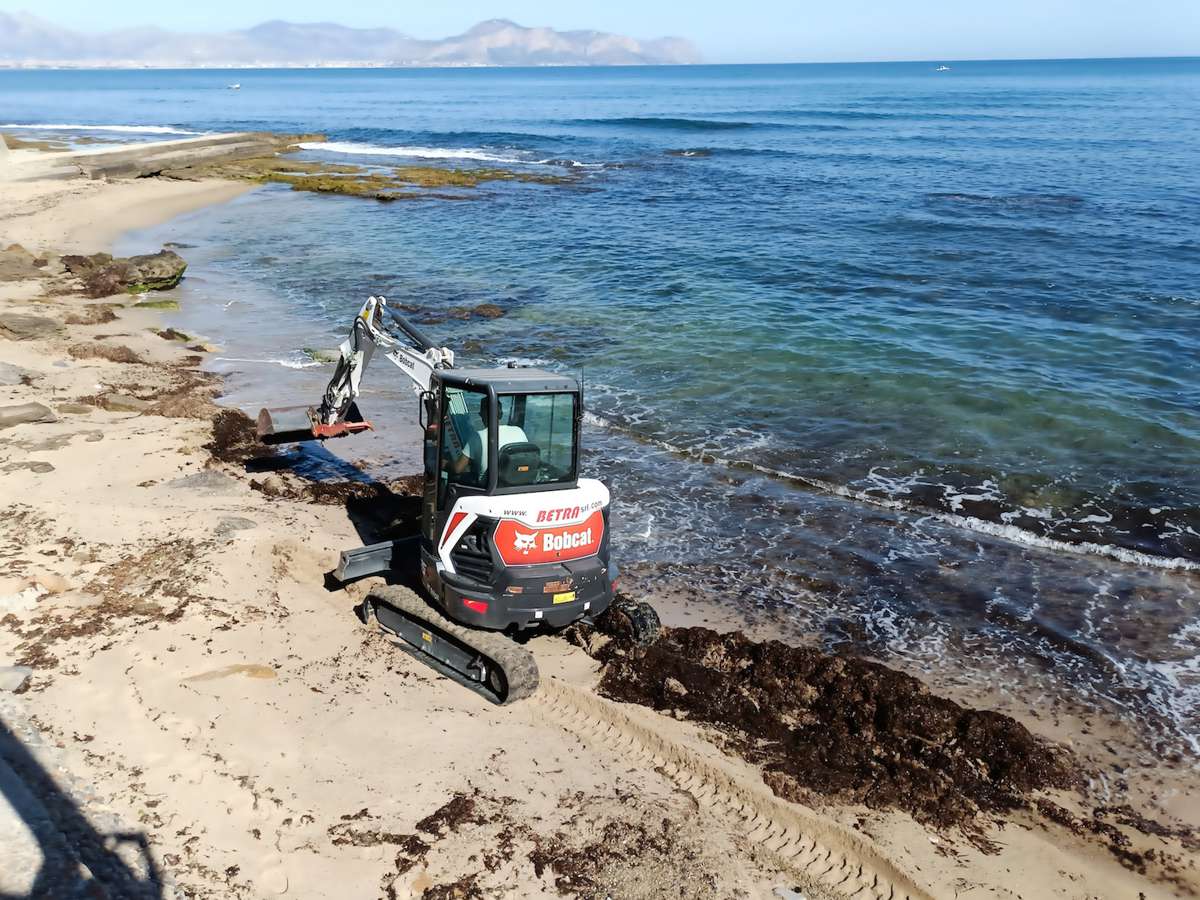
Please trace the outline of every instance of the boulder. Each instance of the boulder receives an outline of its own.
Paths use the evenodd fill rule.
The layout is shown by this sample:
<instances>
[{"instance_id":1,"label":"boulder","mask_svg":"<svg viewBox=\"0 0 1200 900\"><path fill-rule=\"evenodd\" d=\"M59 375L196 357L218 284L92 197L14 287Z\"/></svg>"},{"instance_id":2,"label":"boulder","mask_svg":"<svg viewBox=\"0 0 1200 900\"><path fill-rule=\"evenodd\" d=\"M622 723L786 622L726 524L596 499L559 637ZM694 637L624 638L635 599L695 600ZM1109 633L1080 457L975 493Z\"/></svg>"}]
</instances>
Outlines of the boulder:
<instances>
[{"instance_id":1,"label":"boulder","mask_svg":"<svg viewBox=\"0 0 1200 900\"><path fill-rule=\"evenodd\" d=\"M25 666L5 666L0 668L0 691L19 693L23 691L32 675L32 669Z\"/></svg>"},{"instance_id":2,"label":"boulder","mask_svg":"<svg viewBox=\"0 0 1200 900\"><path fill-rule=\"evenodd\" d=\"M23 404L0 407L0 428L6 428L26 423L49 422L55 422L57 418L51 408L35 401Z\"/></svg>"},{"instance_id":3,"label":"boulder","mask_svg":"<svg viewBox=\"0 0 1200 900\"><path fill-rule=\"evenodd\" d=\"M0 362L0 386L6 386L27 385L31 383L34 377L33 373L20 367L4 362Z\"/></svg>"},{"instance_id":4,"label":"boulder","mask_svg":"<svg viewBox=\"0 0 1200 900\"><path fill-rule=\"evenodd\" d=\"M113 257L106 253L98 253L90 255L66 255L61 258L61 262L68 273L81 277L96 269L112 263Z\"/></svg>"},{"instance_id":5,"label":"boulder","mask_svg":"<svg viewBox=\"0 0 1200 900\"><path fill-rule=\"evenodd\" d=\"M33 315L14 313L0 314L0 337L16 341L33 340L49 337L57 333L61 326L58 321L45 317Z\"/></svg>"},{"instance_id":6,"label":"boulder","mask_svg":"<svg viewBox=\"0 0 1200 900\"><path fill-rule=\"evenodd\" d=\"M181 279L187 266L186 261L174 251L162 250L153 254L138 255L126 258L114 258L108 254L99 253L88 256L72 255L62 257L61 262L67 272L81 279L85 295L95 298L122 293L142 293L152 290L165 290L175 287Z\"/></svg>"},{"instance_id":7,"label":"boulder","mask_svg":"<svg viewBox=\"0 0 1200 900\"><path fill-rule=\"evenodd\" d=\"M125 292L129 275L127 266L121 262L114 262L94 269L82 276L83 290L86 297L93 298L108 297Z\"/></svg>"},{"instance_id":8,"label":"boulder","mask_svg":"<svg viewBox=\"0 0 1200 900\"><path fill-rule=\"evenodd\" d=\"M187 267L186 261L172 250L162 250L157 253L130 257L127 261L128 271L127 289L132 293L139 293L151 290L165 290L173 288L180 282Z\"/></svg>"},{"instance_id":9,"label":"boulder","mask_svg":"<svg viewBox=\"0 0 1200 900\"><path fill-rule=\"evenodd\" d=\"M9 281L15 281L42 277L46 274L43 267L47 264L45 259L39 259L19 245L14 244L0 251L0 282ZM38 266L39 261L42 265Z\"/></svg>"}]
</instances>

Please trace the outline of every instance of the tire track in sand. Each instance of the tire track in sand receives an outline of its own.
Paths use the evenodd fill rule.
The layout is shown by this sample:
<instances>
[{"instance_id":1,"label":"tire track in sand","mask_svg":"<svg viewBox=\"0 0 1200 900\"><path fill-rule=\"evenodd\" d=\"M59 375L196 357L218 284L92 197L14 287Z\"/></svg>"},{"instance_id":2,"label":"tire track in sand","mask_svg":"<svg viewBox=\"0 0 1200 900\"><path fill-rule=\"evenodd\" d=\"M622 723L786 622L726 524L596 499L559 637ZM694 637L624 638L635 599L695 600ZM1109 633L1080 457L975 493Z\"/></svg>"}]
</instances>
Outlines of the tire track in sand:
<instances>
[{"instance_id":1,"label":"tire track in sand","mask_svg":"<svg viewBox=\"0 0 1200 900\"><path fill-rule=\"evenodd\" d=\"M764 784L752 782L717 766L689 748L630 716L620 705L554 678L544 678L533 700L537 710L545 719L579 736L602 741L626 753L640 756L661 770L680 787L690 792L702 807L718 809L741 820L747 827L746 835L779 860L785 866L847 897L876 900L933 900L930 894L862 837L830 821L817 818L795 805L778 799Z\"/></svg>"}]
</instances>

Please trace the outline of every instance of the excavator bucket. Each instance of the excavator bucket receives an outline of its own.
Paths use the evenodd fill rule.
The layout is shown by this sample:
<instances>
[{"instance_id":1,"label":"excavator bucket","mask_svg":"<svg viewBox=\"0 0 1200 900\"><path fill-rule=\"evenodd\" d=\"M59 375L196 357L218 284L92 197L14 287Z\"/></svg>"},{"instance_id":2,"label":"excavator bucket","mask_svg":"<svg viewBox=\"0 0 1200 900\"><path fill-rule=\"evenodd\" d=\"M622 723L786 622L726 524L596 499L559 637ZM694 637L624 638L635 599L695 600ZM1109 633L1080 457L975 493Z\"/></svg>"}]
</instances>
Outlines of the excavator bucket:
<instances>
[{"instance_id":1,"label":"excavator bucket","mask_svg":"<svg viewBox=\"0 0 1200 900\"><path fill-rule=\"evenodd\" d=\"M372 423L363 419L356 405L352 403L344 420L335 424L327 425L319 423L314 409L307 407L292 407L272 409L262 408L257 416L257 436L261 443L271 445L318 440L346 436L374 428Z\"/></svg>"}]
</instances>

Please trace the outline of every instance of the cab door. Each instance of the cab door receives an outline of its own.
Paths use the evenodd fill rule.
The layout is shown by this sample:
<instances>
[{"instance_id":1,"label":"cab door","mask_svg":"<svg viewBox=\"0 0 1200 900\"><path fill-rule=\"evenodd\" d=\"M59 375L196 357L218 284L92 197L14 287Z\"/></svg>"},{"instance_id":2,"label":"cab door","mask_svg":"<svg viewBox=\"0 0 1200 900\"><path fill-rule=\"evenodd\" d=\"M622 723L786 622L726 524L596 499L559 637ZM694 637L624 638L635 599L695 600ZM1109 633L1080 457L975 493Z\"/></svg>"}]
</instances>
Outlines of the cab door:
<instances>
[{"instance_id":1,"label":"cab door","mask_svg":"<svg viewBox=\"0 0 1200 900\"><path fill-rule=\"evenodd\" d=\"M427 493L433 481L432 497L425 497L431 513L429 520L437 523L428 536L432 543L442 531L446 518L460 495L487 493L488 475L486 468L481 468L478 449L473 455L468 445L478 446L481 440L486 441L490 424L480 416L481 404L488 398L485 391L443 383L438 388L440 416L437 429L436 470L431 480L429 473L429 444L426 449L427 470L426 485Z\"/></svg>"}]
</instances>

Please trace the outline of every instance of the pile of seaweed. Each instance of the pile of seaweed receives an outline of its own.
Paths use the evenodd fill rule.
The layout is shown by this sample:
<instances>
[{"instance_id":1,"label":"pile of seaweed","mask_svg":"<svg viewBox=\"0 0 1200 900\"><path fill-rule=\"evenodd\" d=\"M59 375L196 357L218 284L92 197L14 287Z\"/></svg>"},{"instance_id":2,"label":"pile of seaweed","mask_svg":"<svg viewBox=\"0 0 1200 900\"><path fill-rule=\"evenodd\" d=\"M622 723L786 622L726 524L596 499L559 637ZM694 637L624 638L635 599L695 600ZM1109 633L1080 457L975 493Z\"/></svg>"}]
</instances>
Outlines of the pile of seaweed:
<instances>
[{"instance_id":1,"label":"pile of seaweed","mask_svg":"<svg viewBox=\"0 0 1200 900\"><path fill-rule=\"evenodd\" d=\"M610 641L578 640L604 667L599 691L613 700L636 703L718 728L731 750L762 769L765 782L781 798L810 804L820 800L902 810L929 827L974 830L975 817L1029 807L1033 791L1078 788L1084 777L1070 753L1035 737L1015 719L995 712L970 709L932 693L917 679L870 661L772 641L754 642L738 632L723 635L703 627L666 628L657 643L641 651L629 646L615 631Z\"/></svg>"}]
</instances>

